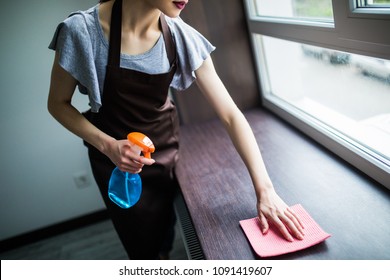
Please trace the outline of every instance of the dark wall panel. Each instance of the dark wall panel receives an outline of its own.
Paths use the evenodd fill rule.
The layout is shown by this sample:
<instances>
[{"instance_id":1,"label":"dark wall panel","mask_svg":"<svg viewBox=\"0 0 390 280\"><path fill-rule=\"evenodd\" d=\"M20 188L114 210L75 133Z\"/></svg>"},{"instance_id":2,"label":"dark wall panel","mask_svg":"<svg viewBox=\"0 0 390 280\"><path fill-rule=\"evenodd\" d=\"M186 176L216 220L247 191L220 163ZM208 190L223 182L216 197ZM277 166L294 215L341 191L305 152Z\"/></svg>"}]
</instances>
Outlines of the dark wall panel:
<instances>
[{"instance_id":1,"label":"dark wall panel","mask_svg":"<svg viewBox=\"0 0 390 280\"><path fill-rule=\"evenodd\" d=\"M259 106L260 102L259 90L256 78L254 63L252 56L244 11L243 1L239 0L192 0L181 14L182 19L200 32L217 48L212 54L212 58L216 69L221 79L239 108L243 110ZM183 92L175 92L174 96L178 107L182 123L185 124L208 120L216 117L216 114L208 104L196 85L195 82L191 87Z\"/></svg>"}]
</instances>

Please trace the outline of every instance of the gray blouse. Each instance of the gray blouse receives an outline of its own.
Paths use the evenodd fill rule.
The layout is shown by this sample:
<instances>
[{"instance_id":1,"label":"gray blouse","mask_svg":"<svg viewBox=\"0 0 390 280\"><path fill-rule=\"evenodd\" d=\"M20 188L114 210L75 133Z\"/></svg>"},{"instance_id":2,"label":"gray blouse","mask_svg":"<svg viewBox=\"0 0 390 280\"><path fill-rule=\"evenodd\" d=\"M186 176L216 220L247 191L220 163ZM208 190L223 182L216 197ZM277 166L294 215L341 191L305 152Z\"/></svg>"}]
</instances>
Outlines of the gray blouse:
<instances>
[{"instance_id":1,"label":"gray blouse","mask_svg":"<svg viewBox=\"0 0 390 280\"><path fill-rule=\"evenodd\" d=\"M52 40L49 46L50 49L55 50L59 53L59 64L78 81L78 88L81 93L88 94L92 112L98 112L101 105L101 99L102 95L108 55L108 42L105 37L99 21L98 12L99 4L85 11L78 11L73 13L66 19L58 25ZM178 66L172 82L171 87L178 90L183 90L189 87L195 79L194 71L200 67L205 60L215 48L209 41L193 28L184 22L180 17L176 18L165 17L176 45L178 60ZM162 34L159 39L152 49L140 55L135 55L121 54L121 67L143 72L150 74L158 74L168 72L170 67Z\"/></svg>"}]
</instances>

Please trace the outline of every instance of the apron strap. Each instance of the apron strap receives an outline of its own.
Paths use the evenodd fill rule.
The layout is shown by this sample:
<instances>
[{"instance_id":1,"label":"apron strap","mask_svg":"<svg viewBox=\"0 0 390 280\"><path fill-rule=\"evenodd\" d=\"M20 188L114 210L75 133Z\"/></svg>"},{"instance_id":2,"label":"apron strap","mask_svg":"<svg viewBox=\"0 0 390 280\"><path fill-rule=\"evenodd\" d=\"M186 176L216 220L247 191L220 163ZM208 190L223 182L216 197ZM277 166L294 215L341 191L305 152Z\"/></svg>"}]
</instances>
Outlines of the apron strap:
<instances>
[{"instance_id":1,"label":"apron strap","mask_svg":"<svg viewBox=\"0 0 390 280\"><path fill-rule=\"evenodd\" d=\"M122 17L122 0L115 0L112 9L110 29L109 53L108 56L108 66L118 66L119 68L120 62L121 45Z\"/></svg>"},{"instance_id":2,"label":"apron strap","mask_svg":"<svg viewBox=\"0 0 390 280\"><path fill-rule=\"evenodd\" d=\"M168 58L171 66L171 68L176 61L176 48L175 43L174 43L172 34L170 30L166 21L165 16L163 13L161 13L160 18L160 23L162 30L163 35L166 49Z\"/></svg>"},{"instance_id":3,"label":"apron strap","mask_svg":"<svg viewBox=\"0 0 390 280\"><path fill-rule=\"evenodd\" d=\"M122 30L122 0L115 0L112 10L110 30L109 52L108 57L108 65L120 67L121 42ZM168 58L171 66L171 68L176 61L176 50L172 35L168 26L165 19L165 15L161 13L160 18L160 24L162 31L163 36Z\"/></svg>"}]
</instances>

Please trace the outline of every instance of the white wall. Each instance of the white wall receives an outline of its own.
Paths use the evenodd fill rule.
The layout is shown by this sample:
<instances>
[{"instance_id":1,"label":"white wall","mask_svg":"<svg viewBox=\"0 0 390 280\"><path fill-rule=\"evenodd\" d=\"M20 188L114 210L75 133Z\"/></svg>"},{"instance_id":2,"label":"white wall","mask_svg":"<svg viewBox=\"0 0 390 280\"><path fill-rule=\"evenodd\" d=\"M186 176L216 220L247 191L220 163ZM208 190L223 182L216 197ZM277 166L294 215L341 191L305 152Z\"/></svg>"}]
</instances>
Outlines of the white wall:
<instances>
[{"instance_id":1,"label":"white wall","mask_svg":"<svg viewBox=\"0 0 390 280\"><path fill-rule=\"evenodd\" d=\"M91 173L86 151L81 140L66 130L53 119L47 111L46 104L49 86L50 74L54 53L47 47L58 23L74 10L83 10L96 4L98 0L34 0L21 3L13 1L2 1L0 12L0 34L1 38L0 67L0 129L1 133L0 162L0 241L105 208ZM86 188L77 188L73 176L85 172L90 182ZM76 92L75 106L81 109L87 109L87 98Z\"/></svg>"}]
</instances>

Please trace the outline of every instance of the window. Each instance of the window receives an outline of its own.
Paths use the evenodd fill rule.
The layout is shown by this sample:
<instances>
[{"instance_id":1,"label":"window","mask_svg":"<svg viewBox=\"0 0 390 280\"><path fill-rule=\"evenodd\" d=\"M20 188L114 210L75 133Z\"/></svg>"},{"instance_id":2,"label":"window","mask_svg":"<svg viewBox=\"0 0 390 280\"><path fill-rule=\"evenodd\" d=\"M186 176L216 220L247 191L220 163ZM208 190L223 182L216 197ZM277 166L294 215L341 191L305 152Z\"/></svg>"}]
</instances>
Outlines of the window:
<instances>
[{"instance_id":1,"label":"window","mask_svg":"<svg viewBox=\"0 0 390 280\"><path fill-rule=\"evenodd\" d=\"M364 7L369 8L385 8L390 6L390 0L357 0L356 2L357 7L362 8Z\"/></svg>"},{"instance_id":2,"label":"window","mask_svg":"<svg viewBox=\"0 0 390 280\"><path fill-rule=\"evenodd\" d=\"M350 0L350 16L353 17L368 17L368 18L373 15L377 18L380 15L384 18L390 19L390 0Z\"/></svg>"},{"instance_id":3,"label":"window","mask_svg":"<svg viewBox=\"0 0 390 280\"><path fill-rule=\"evenodd\" d=\"M390 189L390 38L382 30L389 30L390 19L382 17L387 10L386 4L390 7L390 1L308 0L246 0L249 24L262 92L263 104L336 153ZM368 17L351 17L346 7L351 11L362 8L375 9L380 7L382 14L376 16L372 14Z\"/></svg>"},{"instance_id":4,"label":"window","mask_svg":"<svg viewBox=\"0 0 390 280\"><path fill-rule=\"evenodd\" d=\"M295 0L290 1L278 0L271 1L267 0L256 0L254 3L255 11L256 15L260 16L264 16L286 18L300 19L313 20L318 20L333 21L333 16L332 1L330 0L321 1L313 0L309 1ZM279 9L274 9L276 5Z\"/></svg>"}]
</instances>

